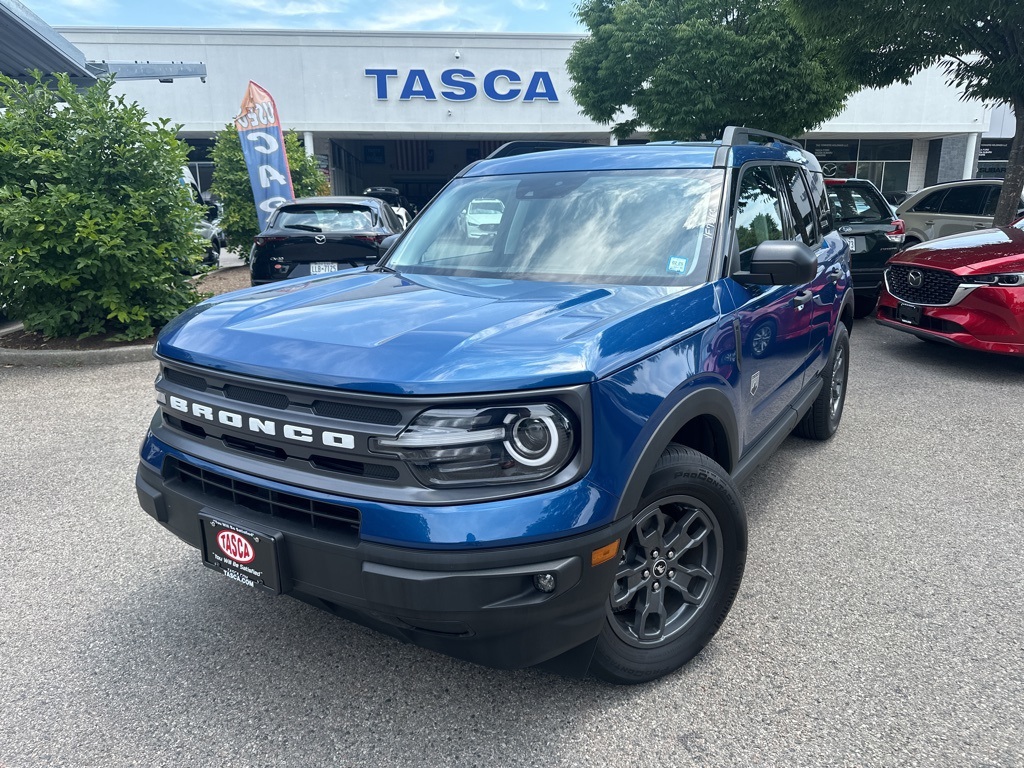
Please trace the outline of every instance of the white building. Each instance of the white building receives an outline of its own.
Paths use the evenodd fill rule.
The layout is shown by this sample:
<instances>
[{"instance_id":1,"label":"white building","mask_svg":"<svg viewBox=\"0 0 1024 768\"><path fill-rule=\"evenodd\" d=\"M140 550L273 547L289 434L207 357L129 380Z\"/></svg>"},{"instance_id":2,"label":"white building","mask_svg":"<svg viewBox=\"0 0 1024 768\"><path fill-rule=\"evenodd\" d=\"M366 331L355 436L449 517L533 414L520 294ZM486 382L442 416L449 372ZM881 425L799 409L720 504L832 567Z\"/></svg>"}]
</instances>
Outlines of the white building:
<instances>
[{"instance_id":1,"label":"white building","mask_svg":"<svg viewBox=\"0 0 1024 768\"><path fill-rule=\"evenodd\" d=\"M319 157L336 194L357 193L367 186L397 186L413 201L422 204L462 167L512 139L550 139L610 143L609 129L582 116L571 95L565 62L578 36L539 34L422 33L319 31L65 28L59 31L93 60L202 61L208 68L207 82L179 80L170 85L128 81L116 87L146 108L151 117L166 117L182 125L181 136L193 144L197 175L208 186L211 170L205 157L214 134L235 116L249 79L273 93L284 128L303 133L308 150ZM854 94L843 114L804 137L831 173L872 178L886 190L916 189L932 182L973 176L982 135L989 131L992 112L979 102L963 102L938 70L928 70L910 84Z\"/></svg>"}]
</instances>

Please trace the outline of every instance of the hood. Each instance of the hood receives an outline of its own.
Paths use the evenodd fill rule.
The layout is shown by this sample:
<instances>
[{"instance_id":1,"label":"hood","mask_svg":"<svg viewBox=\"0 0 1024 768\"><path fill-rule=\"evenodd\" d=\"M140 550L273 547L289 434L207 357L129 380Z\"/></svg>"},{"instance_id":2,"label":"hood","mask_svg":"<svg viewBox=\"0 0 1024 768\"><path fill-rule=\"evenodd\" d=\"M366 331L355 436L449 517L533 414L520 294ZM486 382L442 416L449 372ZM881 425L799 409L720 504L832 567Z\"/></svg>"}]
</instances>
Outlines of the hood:
<instances>
[{"instance_id":1,"label":"hood","mask_svg":"<svg viewBox=\"0 0 1024 768\"><path fill-rule=\"evenodd\" d=\"M949 270L961 275L984 274L999 272L1024 272L1024 231L1016 227L999 227L940 238L916 245L896 255L890 263L903 263Z\"/></svg>"},{"instance_id":2,"label":"hood","mask_svg":"<svg viewBox=\"0 0 1024 768\"><path fill-rule=\"evenodd\" d=\"M196 306L169 324L157 339L156 352L159 356L238 374L355 391L421 395L502 391L571 385L593 381L716 321L717 307L714 287L608 286L395 274L359 270L226 294Z\"/></svg>"}]
</instances>

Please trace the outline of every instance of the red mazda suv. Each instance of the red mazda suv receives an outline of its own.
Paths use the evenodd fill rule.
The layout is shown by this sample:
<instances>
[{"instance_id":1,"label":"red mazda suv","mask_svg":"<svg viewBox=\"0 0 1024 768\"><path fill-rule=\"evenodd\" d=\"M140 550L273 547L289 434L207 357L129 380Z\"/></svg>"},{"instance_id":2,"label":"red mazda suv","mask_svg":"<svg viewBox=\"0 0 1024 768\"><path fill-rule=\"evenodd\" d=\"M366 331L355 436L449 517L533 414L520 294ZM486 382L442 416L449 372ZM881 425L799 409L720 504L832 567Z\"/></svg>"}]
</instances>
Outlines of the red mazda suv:
<instances>
[{"instance_id":1,"label":"red mazda suv","mask_svg":"<svg viewBox=\"0 0 1024 768\"><path fill-rule=\"evenodd\" d=\"M876 314L877 321L882 325L912 333L922 338L983 351L1024 356L1024 218L1012 226L990 229L928 241L898 253L888 262Z\"/></svg>"}]
</instances>

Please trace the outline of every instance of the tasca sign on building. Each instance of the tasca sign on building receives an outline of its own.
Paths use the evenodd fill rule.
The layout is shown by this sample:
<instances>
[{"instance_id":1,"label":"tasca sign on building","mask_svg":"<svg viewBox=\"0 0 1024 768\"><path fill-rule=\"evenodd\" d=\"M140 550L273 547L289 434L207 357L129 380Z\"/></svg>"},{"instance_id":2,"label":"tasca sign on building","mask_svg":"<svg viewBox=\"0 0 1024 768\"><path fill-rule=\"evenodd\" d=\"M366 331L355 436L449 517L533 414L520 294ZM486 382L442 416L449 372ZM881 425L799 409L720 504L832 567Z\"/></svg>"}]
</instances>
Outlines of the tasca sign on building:
<instances>
[{"instance_id":1,"label":"tasca sign on building","mask_svg":"<svg viewBox=\"0 0 1024 768\"><path fill-rule=\"evenodd\" d=\"M470 69L460 68L445 69L435 74L428 74L427 69L411 69L404 73L395 68L365 68L364 75L373 80L377 100L384 101L395 99L402 101L421 99L428 101L446 100L453 102L471 101L481 95L495 102L510 102L514 101L533 102L537 101L558 102L558 96L550 74L546 71L534 71L527 76L511 69L495 69L479 74Z\"/></svg>"}]
</instances>

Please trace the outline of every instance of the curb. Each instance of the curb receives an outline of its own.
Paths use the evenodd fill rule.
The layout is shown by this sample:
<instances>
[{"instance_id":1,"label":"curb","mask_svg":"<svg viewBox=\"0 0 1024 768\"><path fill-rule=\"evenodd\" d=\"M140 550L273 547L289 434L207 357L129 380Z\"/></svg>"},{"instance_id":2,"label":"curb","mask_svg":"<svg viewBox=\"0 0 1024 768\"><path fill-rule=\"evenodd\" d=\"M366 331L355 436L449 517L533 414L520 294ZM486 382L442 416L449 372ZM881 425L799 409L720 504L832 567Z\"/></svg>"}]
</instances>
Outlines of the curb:
<instances>
[{"instance_id":1,"label":"curb","mask_svg":"<svg viewBox=\"0 0 1024 768\"><path fill-rule=\"evenodd\" d=\"M94 350L20 350L0 347L0 366L32 366L55 367L114 364L149 361L153 359L153 346L135 344L117 348ZM0 336L23 329L22 323L13 323L0 326Z\"/></svg>"}]
</instances>

